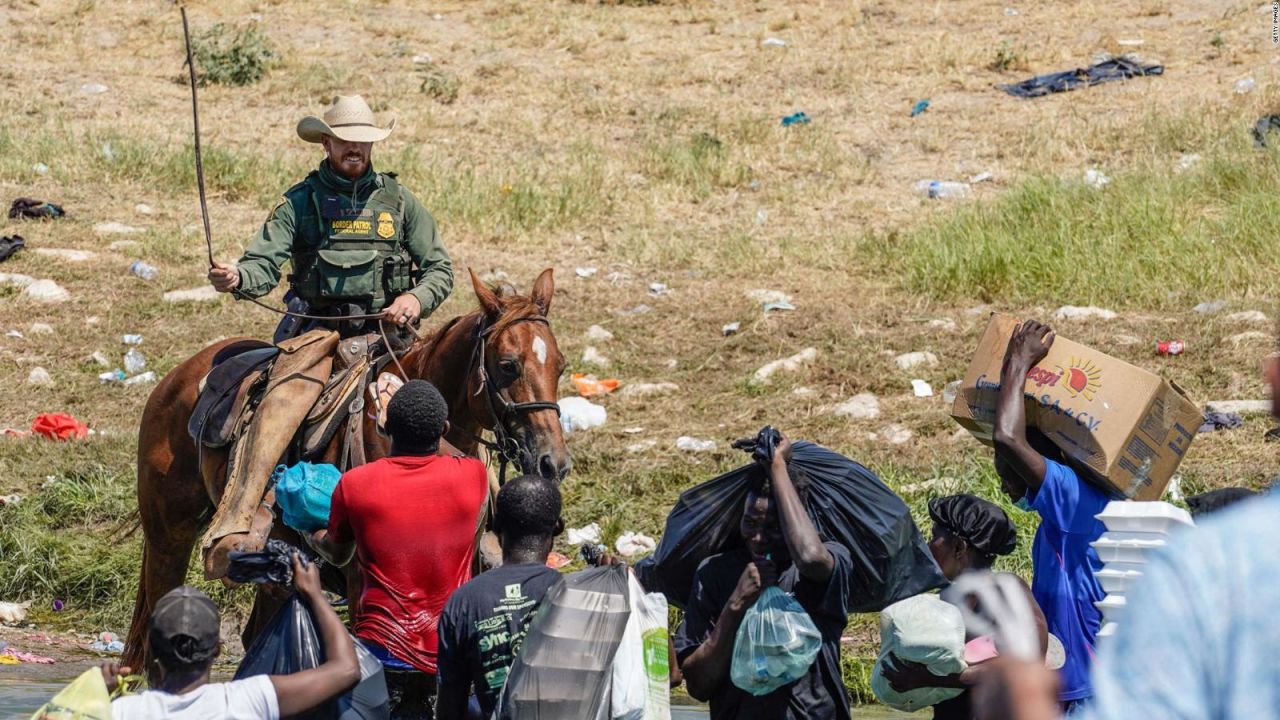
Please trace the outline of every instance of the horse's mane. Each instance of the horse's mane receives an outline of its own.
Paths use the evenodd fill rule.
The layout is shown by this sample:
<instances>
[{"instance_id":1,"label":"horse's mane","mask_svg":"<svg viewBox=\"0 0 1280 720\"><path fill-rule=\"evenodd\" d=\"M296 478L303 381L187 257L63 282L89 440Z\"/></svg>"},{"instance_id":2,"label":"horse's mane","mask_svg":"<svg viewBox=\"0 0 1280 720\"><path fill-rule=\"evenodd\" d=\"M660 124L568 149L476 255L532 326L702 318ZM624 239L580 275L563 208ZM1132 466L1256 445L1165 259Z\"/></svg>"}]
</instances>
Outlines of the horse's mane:
<instances>
[{"instance_id":1,"label":"horse's mane","mask_svg":"<svg viewBox=\"0 0 1280 720\"><path fill-rule=\"evenodd\" d=\"M419 377L423 377L434 348L460 324L474 326L483 320L483 310L474 310L470 312L456 316L450 320L436 332L417 340L410 351L418 357L416 369ZM512 325L528 318L542 315L542 309L529 296L513 295L498 296L503 312L490 328L490 336L495 336L503 332Z\"/></svg>"}]
</instances>

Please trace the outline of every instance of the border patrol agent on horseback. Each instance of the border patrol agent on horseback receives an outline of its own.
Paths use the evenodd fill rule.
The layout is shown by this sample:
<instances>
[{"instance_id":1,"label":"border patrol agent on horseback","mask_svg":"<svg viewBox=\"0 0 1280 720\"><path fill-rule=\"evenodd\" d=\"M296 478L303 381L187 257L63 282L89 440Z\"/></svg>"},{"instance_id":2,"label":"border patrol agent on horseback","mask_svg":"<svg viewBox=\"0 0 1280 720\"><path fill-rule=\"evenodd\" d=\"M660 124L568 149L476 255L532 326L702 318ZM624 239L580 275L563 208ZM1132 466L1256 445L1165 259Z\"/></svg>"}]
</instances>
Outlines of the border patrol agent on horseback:
<instances>
[{"instance_id":1,"label":"border patrol agent on horseback","mask_svg":"<svg viewBox=\"0 0 1280 720\"><path fill-rule=\"evenodd\" d=\"M207 276L216 290L251 299L268 294L280 281L284 262L290 262L288 310L314 318L285 317L275 332L277 350L257 403L228 465L226 490L201 545L207 579L225 576L228 552L260 550L274 519L265 498L269 476L277 463L290 461L295 436L335 371L340 370L355 348L368 359L379 352L378 336L400 347L413 337L409 328L438 308L453 290L452 263L441 243L435 221L416 197L400 185L394 174L374 172L370 160L372 144L388 137L396 122L378 128L372 111L360 96L338 96L321 118L307 117L298 123L297 134L306 142L323 144L327 156L316 170L285 193L236 265L214 262ZM341 318L378 313L377 320ZM391 338L381 331L382 322L394 329ZM340 339L345 353L338 353Z\"/></svg>"}]
</instances>

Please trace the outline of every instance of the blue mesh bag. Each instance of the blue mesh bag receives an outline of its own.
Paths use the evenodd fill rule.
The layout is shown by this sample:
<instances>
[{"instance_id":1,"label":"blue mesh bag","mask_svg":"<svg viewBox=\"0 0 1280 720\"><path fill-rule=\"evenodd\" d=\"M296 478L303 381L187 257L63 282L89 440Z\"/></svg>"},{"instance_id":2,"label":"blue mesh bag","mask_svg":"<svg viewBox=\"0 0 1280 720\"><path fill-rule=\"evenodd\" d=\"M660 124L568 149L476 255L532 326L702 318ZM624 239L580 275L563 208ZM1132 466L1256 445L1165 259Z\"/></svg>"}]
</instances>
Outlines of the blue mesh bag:
<instances>
[{"instance_id":1,"label":"blue mesh bag","mask_svg":"<svg viewBox=\"0 0 1280 720\"><path fill-rule=\"evenodd\" d=\"M328 526L332 495L341 476L340 470L330 464L315 464L301 462L289 467L279 465L273 473L277 505L281 508L284 523L290 527L303 532L311 532Z\"/></svg>"}]
</instances>

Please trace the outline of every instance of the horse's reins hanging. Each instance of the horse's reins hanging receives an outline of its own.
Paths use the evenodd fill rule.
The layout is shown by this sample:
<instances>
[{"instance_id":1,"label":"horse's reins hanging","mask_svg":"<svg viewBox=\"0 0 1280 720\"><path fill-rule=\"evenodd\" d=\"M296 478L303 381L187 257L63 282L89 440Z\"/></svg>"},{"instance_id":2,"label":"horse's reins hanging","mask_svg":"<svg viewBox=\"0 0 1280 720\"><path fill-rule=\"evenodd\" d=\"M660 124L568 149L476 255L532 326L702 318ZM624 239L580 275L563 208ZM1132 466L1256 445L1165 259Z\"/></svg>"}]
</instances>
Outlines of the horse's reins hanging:
<instances>
[{"instance_id":1,"label":"horse's reins hanging","mask_svg":"<svg viewBox=\"0 0 1280 720\"><path fill-rule=\"evenodd\" d=\"M206 243L208 266L212 270L215 266L211 236L211 225L207 205L206 188L203 170L197 95L197 82L188 20L185 5L180 5L191 94L194 138L194 152L196 176L204 235ZM380 313L326 316L306 314L273 307L247 295L237 289L231 292L239 299L246 300L279 315L307 320L326 321L357 321L378 320L379 331L387 350L401 374L407 381L408 377L390 343L384 327L384 316Z\"/></svg>"},{"instance_id":2,"label":"horse's reins hanging","mask_svg":"<svg viewBox=\"0 0 1280 720\"><path fill-rule=\"evenodd\" d=\"M486 345L496 326L480 321L475 330L475 341L470 366L479 373L480 385L476 394L483 393L489 410L494 419L494 431L495 441L491 442L473 434L473 439L483 446L497 454L499 459L499 486L505 484L507 464L515 463L528 472L521 460L522 451L517 441L507 430L507 420L517 413L544 410L554 411L558 418L561 412L558 403L549 401L514 402L502 395L501 389L491 381L484 361ZM540 323L549 326L549 320L543 315L532 315L510 321L505 327L527 322Z\"/></svg>"}]
</instances>

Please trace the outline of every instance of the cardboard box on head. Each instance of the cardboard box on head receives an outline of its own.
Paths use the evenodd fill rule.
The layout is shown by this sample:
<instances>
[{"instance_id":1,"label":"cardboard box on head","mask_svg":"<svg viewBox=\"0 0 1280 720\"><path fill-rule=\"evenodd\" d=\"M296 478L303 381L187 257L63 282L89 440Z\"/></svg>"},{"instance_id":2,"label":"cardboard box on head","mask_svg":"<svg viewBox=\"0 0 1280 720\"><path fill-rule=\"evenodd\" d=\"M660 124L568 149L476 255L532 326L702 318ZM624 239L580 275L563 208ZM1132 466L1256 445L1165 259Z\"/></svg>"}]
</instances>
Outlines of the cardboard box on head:
<instances>
[{"instance_id":1,"label":"cardboard box on head","mask_svg":"<svg viewBox=\"0 0 1280 720\"><path fill-rule=\"evenodd\" d=\"M1090 481L1128 498L1138 500L1159 500L1203 421L1201 413L1180 388L1154 374L1058 335L1047 356L1029 372L1024 389L1028 427L1035 427L1074 461L1076 466L1091 471ZM952 410L952 417L984 444L992 445L1001 371L1009 340L1020 321L1010 315L993 314L959 389Z\"/></svg>"}]
</instances>

